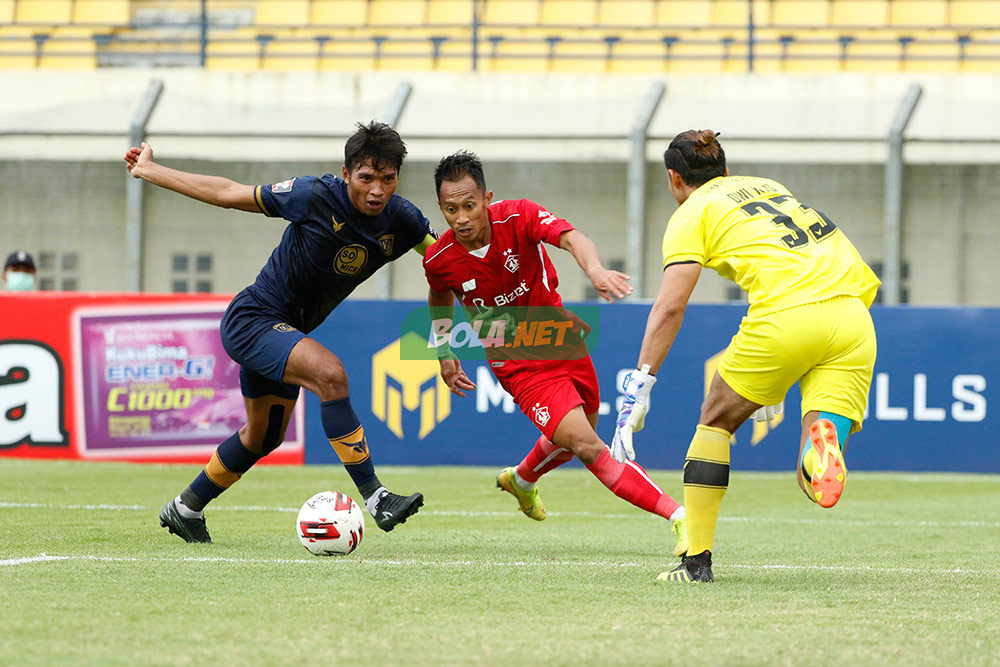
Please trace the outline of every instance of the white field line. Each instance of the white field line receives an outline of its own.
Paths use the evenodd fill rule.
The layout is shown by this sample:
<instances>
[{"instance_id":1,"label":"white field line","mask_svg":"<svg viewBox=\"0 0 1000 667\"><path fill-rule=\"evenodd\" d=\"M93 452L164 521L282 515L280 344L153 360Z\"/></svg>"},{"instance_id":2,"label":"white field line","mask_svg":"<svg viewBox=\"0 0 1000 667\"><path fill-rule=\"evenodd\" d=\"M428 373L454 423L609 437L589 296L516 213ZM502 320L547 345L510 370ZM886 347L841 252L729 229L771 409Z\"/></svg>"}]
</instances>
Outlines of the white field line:
<instances>
[{"instance_id":1,"label":"white field line","mask_svg":"<svg viewBox=\"0 0 1000 667\"><path fill-rule=\"evenodd\" d=\"M831 525L906 527L977 527L1000 528L1000 521L873 520L860 520L829 518L780 519L767 517L741 516L720 516L718 521L725 523L785 524L800 525ZM140 505L28 503L0 502L0 509L41 509L95 511L128 511L155 512L158 508ZM503 517L519 516L519 512L505 511L421 510L420 515L451 517ZM608 520L647 518L640 514L608 513L577 512L548 512L549 517L582 518ZM235 506L213 505L209 512L223 511L297 513L299 508L273 506Z\"/></svg>"},{"instance_id":2,"label":"white field line","mask_svg":"<svg viewBox=\"0 0 1000 667\"><path fill-rule=\"evenodd\" d=\"M43 554L32 557L0 560L0 567L60 561L82 561L120 563L205 563L269 565L302 565L335 563L334 567L382 567L386 566L459 568L464 567L488 568L569 567L600 568L650 568L646 563L604 561L562 561L542 560L538 561L502 560L435 560L349 557L343 558L304 558L298 559L278 558L270 559L250 558L204 557L166 558L160 556L147 558L88 555L59 556ZM715 565L716 570L734 569L747 570L800 571L823 571L888 574L938 574L946 573L996 576L1000 574L999 570L956 568L932 571L925 568L859 566L767 564L736 564L724 563Z\"/></svg>"}]
</instances>

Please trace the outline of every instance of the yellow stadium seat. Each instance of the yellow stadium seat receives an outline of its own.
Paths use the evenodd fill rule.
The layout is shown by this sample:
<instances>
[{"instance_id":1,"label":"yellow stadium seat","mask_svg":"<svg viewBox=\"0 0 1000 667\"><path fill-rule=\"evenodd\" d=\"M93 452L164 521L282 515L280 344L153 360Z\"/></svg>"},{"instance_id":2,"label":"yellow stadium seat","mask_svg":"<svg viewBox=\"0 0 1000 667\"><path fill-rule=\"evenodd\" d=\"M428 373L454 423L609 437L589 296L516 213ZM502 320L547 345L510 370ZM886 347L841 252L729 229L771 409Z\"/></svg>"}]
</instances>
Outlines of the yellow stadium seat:
<instances>
[{"instance_id":1,"label":"yellow stadium seat","mask_svg":"<svg viewBox=\"0 0 1000 667\"><path fill-rule=\"evenodd\" d=\"M644 74L665 72L665 64L667 51L665 44L661 41L644 40L640 41L628 41L624 40L614 45L608 65L608 71L614 73Z\"/></svg>"},{"instance_id":2,"label":"yellow stadium seat","mask_svg":"<svg viewBox=\"0 0 1000 667\"><path fill-rule=\"evenodd\" d=\"M884 34L874 31L863 33L857 33L857 39L847 45L843 67L844 71L865 72L896 72L901 70L903 51L903 46L898 40L885 38Z\"/></svg>"},{"instance_id":3,"label":"yellow stadium seat","mask_svg":"<svg viewBox=\"0 0 1000 667\"><path fill-rule=\"evenodd\" d=\"M0 24L8 24L14 22L15 10L15 0L0 0Z\"/></svg>"},{"instance_id":4,"label":"yellow stadium seat","mask_svg":"<svg viewBox=\"0 0 1000 667\"><path fill-rule=\"evenodd\" d=\"M433 70L435 63L433 43L429 39L395 40L390 39L382 44L377 63L377 68L383 70L400 70L423 71Z\"/></svg>"},{"instance_id":5,"label":"yellow stadium seat","mask_svg":"<svg viewBox=\"0 0 1000 667\"><path fill-rule=\"evenodd\" d=\"M785 48L785 57L782 70L789 73L825 73L842 71L843 66L844 46L840 41L838 32L830 30L813 30L809 31L797 31L791 35L792 39Z\"/></svg>"},{"instance_id":6,"label":"yellow stadium seat","mask_svg":"<svg viewBox=\"0 0 1000 667\"><path fill-rule=\"evenodd\" d=\"M902 67L904 71L913 71L947 73L959 72L960 45L956 39L928 39L926 40L916 40L905 47Z\"/></svg>"},{"instance_id":7,"label":"yellow stadium seat","mask_svg":"<svg viewBox=\"0 0 1000 667\"><path fill-rule=\"evenodd\" d=\"M545 0L542 5L539 23L545 25L556 25L576 27L589 27L595 25L597 18L597 0Z\"/></svg>"},{"instance_id":8,"label":"yellow stadium seat","mask_svg":"<svg viewBox=\"0 0 1000 667\"><path fill-rule=\"evenodd\" d=\"M76 24L87 24L113 26L126 26L130 20L130 5L129 0L75 0L73 7L72 21Z\"/></svg>"},{"instance_id":9,"label":"yellow stadium seat","mask_svg":"<svg viewBox=\"0 0 1000 667\"><path fill-rule=\"evenodd\" d=\"M890 6L889 23L893 26L914 26L941 27L947 24L948 10L948 0L894 0Z\"/></svg>"},{"instance_id":10,"label":"yellow stadium seat","mask_svg":"<svg viewBox=\"0 0 1000 667\"><path fill-rule=\"evenodd\" d=\"M785 26L808 27L823 27L828 25L830 18L829 14L830 6L830 0L772 0L772 25L776 27Z\"/></svg>"},{"instance_id":11,"label":"yellow stadium seat","mask_svg":"<svg viewBox=\"0 0 1000 667\"><path fill-rule=\"evenodd\" d=\"M96 54L96 47L93 30L85 28L68 27L54 29L47 40L42 45L38 64L39 68L62 69L93 69L97 67Z\"/></svg>"},{"instance_id":12,"label":"yellow stadium seat","mask_svg":"<svg viewBox=\"0 0 1000 667\"><path fill-rule=\"evenodd\" d=\"M406 26L415 27L423 25L426 20L426 2L422 0L371 0L369 12L369 23L373 26Z\"/></svg>"},{"instance_id":13,"label":"yellow stadium seat","mask_svg":"<svg viewBox=\"0 0 1000 667\"><path fill-rule=\"evenodd\" d=\"M27 28L19 27L10 27L0 26L0 69L30 69L37 66L38 43L33 37L35 31Z\"/></svg>"},{"instance_id":14,"label":"yellow stadium seat","mask_svg":"<svg viewBox=\"0 0 1000 667\"><path fill-rule=\"evenodd\" d=\"M310 10L309 22L312 26L362 27L368 23L369 0L313 0Z\"/></svg>"},{"instance_id":15,"label":"yellow stadium seat","mask_svg":"<svg viewBox=\"0 0 1000 667\"><path fill-rule=\"evenodd\" d=\"M472 71L472 45L469 39L449 39L440 44L438 56L435 62L434 69L440 71L447 71L468 72ZM477 68L481 69L483 64L482 54L481 50L477 55Z\"/></svg>"},{"instance_id":16,"label":"yellow stadium seat","mask_svg":"<svg viewBox=\"0 0 1000 667\"><path fill-rule=\"evenodd\" d=\"M964 57L960 63L961 72L978 73L1000 73L1000 40L995 36L978 38L975 34L972 39L964 48Z\"/></svg>"},{"instance_id":17,"label":"yellow stadium seat","mask_svg":"<svg viewBox=\"0 0 1000 667\"><path fill-rule=\"evenodd\" d=\"M276 26L299 27L308 25L310 17L310 0L258 0L254 19L254 23L259 26Z\"/></svg>"},{"instance_id":18,"label":"yellow stadium seat","mask_svg":"<svg viewBox=\"0 0 1000 667\"><path fill-rule=\"evenodd\" d=\"M375 41L369 38L353 38L341 40L334 39L324 43L320 57L320 70L329 70L359 72L376 70L376 58L377 50Z\"/></svg>"},{"instance_id":19,"label":"yellow stadium seat","mask_svg":"<svg viewBox=\"0 0 1000 667\"><path fill-rule=\"evenodd\" d=\"M430 26L448 26L453 25L464 26L472 26L475 0L428 0L426 23Z\"/></svg>"},{"instance_id":20,"label":"yellow stadium seat","mask_svg":"<svg viewBox=\"0 0 1000 667\"><path fill-rule=\"evenodd\" d=\"M831 0L831 24L835 27L855 26L860 27L879 27L888 25L888 18L889 0Z\"/></svg>"},{"instance_id":21,"label":"yellow stadium seat","mask_svg":"<svg viewBox=\"0 0 1000 667\"><path fill-rule=\"evenodd\" d=\"M482 23L494 25L507 25L534 26L538 24L540 12L540 2L536 0L483 0L481 19Z\"/></svg>"},{"instance_id":22,"label":"yellow stadium seat","mask_svg":"<svg viewBox=\"0 0 1000 667\"><path fill-rule=\"evenodd\" d=\"M550 44L542 40L513 41L507 39L497 42L488 59L488 70L502 72L545 72L549 70L551 48Z\"/></svg>"},{"instance_id":23,"label":"yellow stadium seat","mask_svg":"<svg viewBox=\"0 0 1000 667\"><path fill-rule=\"evenodd\" d=\"M754 25L766 25L770 20L769 11L769 3L761 2L755 2L751 5L750 0L715 0L712 9L712 25L717 27L734 26L740 27L748 24L750 17L750 7L754 8Z\"/></svg>"},{"instance_id":24,"label":"yellow stadium seat","mask_svg":"<svg viewBox=\"0 0 1000 667\"><path fill-rule=\"evenodd\" d=\"M712 19L712 5L711 0L658 0L654 24L659 27L672 27L676 26L689 27L701 27L708 26Z\"/></svg>"},{"instance_id":25,"label":"yellow stadium seat","mask_svg":"<svg viewBox=\"0 0 1000 667\"><path fill-rule=\"evenodd\" d=\"M608 44L602 40L572 41L564 40L555 44L550 71L557 72L582 73L605 73L608 69Z\"/></svg>"},{"instance_id":26,"label":"yellow stadium seat","mask_svg":"<svg viewBox=\"0 0 1000 667\"><path fill-rule=\"evenodd\" d=\"M640 27L650 27L654 21L656 4L654 0L617 0L613 2L601 1L596 20L598 25L605 27L629 26Z\"/></svg>"},{"instance_id":27,"label":"yellow stadium seat","mask_svg":"<svg viewBox=\"0 0 1000 667\"><path fill-rule=\"evenodd\" d=\"M20 0L16 5L15 22L22 24L44 24L48 25L67 24L71 21L73 4L72 0Z\"/></svg>"},{"instance_id":28,"label":"yellow stadium seat","mask_svg":"<svg viewBox=\"0 0 1000 667\"><path fill-rule=\"evenodd\" d=\"M243 28L213 36L206 45L205 64L206 69L233 71L254 71L260 68L261 60L261 43L256 37L256 30L249 28Z\"/></svg>"},{"instance_id":29,"label":"yellow stadium seat","mask_svg":"<svg viewBox=\"0 0 1000 667\"><path fill-rule=\"evenodd\" d=\"M264 70L279 71L308 71L318 69L319 57L319 43L311 33L304 33L289 31L276 35L264 45L260 68Z\"/></svg>"},{"instance_id":30,"label":"yellow stadium seat","mask_svg":"<svg viewBox=\"0 0 1000 667\"><path fill-rule=\"evenodd\" d=\"M669 72L692 73L717 73L724 72L726 67L726 55L721 41L713 39L704 39L695 32L687 36L683 37L669 48L666 67Z\"/></svg>"},{"instance_id":31,"label":"yellow stadium seat","mask_svg":"<svg viewBox=\"0 0 1000 667\"><path fill-rule=\"evenodd\" d=\"M963 27L974 28L991 27L995 28L1000 26L1000 2L977 0L951 0L948 24L955 27Z\"/></svg>"}]
</instances>

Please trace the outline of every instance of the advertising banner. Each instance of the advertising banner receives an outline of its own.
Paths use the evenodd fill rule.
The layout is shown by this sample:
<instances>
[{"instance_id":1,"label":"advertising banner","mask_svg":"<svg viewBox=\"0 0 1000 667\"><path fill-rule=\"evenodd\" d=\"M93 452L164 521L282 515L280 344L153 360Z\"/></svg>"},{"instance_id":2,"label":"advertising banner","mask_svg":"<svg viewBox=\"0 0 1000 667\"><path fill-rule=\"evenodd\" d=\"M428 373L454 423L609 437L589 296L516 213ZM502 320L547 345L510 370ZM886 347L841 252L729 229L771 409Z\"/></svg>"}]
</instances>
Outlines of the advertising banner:
<instances>
[{"instance_id":1,"label":"advertising banner","mask_svg":"<svg viewBox=\"0 0 1000 667\"><path fill-rule=\"evenodd\" d=\"M217 296L165 295L104 295L38 293L0 296L4 316L0 331L0 455L124 460L205 462L216 446L245 423L245 411L239 385L239 367L224 353L219 334L219 323L229 299ZM303 456L304 410L300 407L288 430L283 447L267 458L268 462L301 463Z\"/></svg>"},{"instance_id":2,"label":"advertising banner","mask_svg":"<svg viewBox=\"0 0 1000 667\"><path fill-rule=\"evenodd\" d=\"M957 308L875 307L873 313L879 340L878 357L863 431L854 435L845 449L850 470L951 471L1000 473L1000 445L995 438L997 418L990 408L1000 400L1000 356L992 333L1000 329L1000 309ZM353 406L362 421L375 464L514 466L532 446L539 433L490 372L489 363L471 351L458 355L465 371L478 387L463 398L450 394L439 377L439 364L432 357L416 360L408 350L414 343L413 321L430 320L424 303L347 301L313 335L342 359L350 379ZM747 310L745 305L693 305L688 308L681 331L659 374L645 428L634 437L638 461L649 468L680 469L699 416L700 406L719 359ZM621 380L636 362L650 304L568 305L569 309L599 310L600 338L590 349L602 390L598 434L609 443L621 399ZM796 385L786 397L786 412L769 425L748 422L735 434L731 458L734 469L794 471L800 438L800 396ZM307 396L306 463L338 462L321 429L318 400ZM453 346L474 345L467 331L453 340Z\"/></svg>"}]
</instances>

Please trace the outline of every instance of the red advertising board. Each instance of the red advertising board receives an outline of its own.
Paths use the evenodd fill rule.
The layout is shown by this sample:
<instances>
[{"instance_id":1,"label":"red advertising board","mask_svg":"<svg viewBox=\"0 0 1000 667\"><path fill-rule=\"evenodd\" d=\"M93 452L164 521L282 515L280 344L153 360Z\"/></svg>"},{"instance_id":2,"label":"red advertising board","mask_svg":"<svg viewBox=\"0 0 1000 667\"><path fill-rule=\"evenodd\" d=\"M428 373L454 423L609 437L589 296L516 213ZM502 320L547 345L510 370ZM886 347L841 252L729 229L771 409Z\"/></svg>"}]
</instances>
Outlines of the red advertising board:
<instances>
[{"instance_id":1,"label":"red advertising board","mask_svg":"<svg viewBox=\"0 0 1000 667\"><path fill-rule=\"evenodd\" d=\"M244 424L245 416L239 385L239 367L225 354L219 335L219 322L230 297L212 295L95 294L38 292L34 293L0 293L0 456L165 462L204 462L217 445ZM302 463L304 447L303 410L300 402L283 445L264 460L270 463Z\"/></svg>"}]
</instances>

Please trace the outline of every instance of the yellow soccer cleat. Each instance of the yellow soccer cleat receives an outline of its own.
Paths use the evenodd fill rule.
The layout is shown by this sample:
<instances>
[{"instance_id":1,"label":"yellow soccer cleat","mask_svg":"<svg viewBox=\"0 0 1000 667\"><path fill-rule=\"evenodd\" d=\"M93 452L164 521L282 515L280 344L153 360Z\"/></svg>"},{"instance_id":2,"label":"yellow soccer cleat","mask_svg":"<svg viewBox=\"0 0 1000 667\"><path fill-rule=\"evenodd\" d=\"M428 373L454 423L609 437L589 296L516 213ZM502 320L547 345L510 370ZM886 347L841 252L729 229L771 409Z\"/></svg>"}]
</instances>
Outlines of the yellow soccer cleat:
<instances>
[{"instance_id":1,"label":"yellow soccer cleat","mask_svg":"<svg viewBox=\"0 0 1000 667\"><path fill-rule=\"evenodd\" d=\"M817 419L810 428L810 440L817 456L818 462L811 477L811 485L816 502L822 507L829 508L837 503L842 494L847 472L843 455L838 441L836 429L832 422L826 419Z\"/></svg>"},{"instance_id":2,"label":"yellow soccer cleat","mask_svg":"<svg viewBox=\"0 0 1000 667\"><path fill-rule=\"evenodd\" d=\"M496 478L496 486L514 496L518 501L521 511L530 518L540 522L546 518L546 511L538 493L537 487L527 491L520 488L515 479L515 469L511 466L498 471Z\"/></svg>"},{"instance_id":3,"label":"yellow soccer cleat","mask_svg":"<svg viewBox=\"0 0 1000 667\"><path fill-rule=\"evenodd\" d=\"M680 557L686 554L688 547L688 541L686 527L686 518L680 518L672 521L671 530L674 534L676 538L676 543L672 555Z\"/></svg>"}]
</instances>

